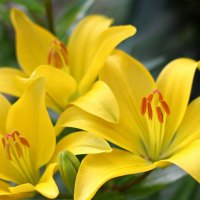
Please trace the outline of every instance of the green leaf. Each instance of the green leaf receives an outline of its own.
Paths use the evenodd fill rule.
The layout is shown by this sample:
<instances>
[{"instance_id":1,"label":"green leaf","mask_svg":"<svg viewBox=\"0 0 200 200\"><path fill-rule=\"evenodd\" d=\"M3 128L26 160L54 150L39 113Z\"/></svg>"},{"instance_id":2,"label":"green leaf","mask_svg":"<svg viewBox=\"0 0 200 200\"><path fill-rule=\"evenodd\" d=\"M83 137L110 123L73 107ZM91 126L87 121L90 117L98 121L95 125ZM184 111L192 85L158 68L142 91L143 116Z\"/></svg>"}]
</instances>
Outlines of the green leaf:
<instances>
[{"instance_id":1,"label":"green leaf","mask_svg":"<svg viewBox=\"0 0 200 200\"><path fill-rule=\"evenodd\" d=\"M101 199L106 200L112 200L110 199L117 200L126 200L125 195L118 193L120 192L112 191L107 191L105 192L100 192L96 194L94 200L103 200Z\"/></svg>"},{"instance_id":2,"label":"green leaf","mask_svg":"<svg viewBox=\"0 0 200 200\"><path fill-rule=\"evenodd\" d=\"M27 9L32 12L36 12L42 14L44 14L44 7L41 0L27 0L29 1L25 0L12 0L12 3L16 3L17 6L17 4L23 6Z\"/></svg>"},{"instance_id":3,"label":"green leaf","mask_svg":"<svg viewBox=\"0 0 200 200\"><path fill-rule=\"evenodd\" d=\"M96 1L97 0L86 0L88 1L82 0L76 0L70 7L69 4L66 4L66 7L63 8L59 17L56 22L56 31L58 35L59 38L63 39L64 37L65 41L71 32L71 27L79 20L85 16Z\"/></svg>"},{"instance_id":4,"label":"green leaf","mask_svg":"<svg viewBox=\"0 0 200 200\"><path fill-rule=\"evenodd\" d=\"M180 181L178 181L176 185L171 185L169 188L169 190L172 190L174 186L176 187L175 190L172 195L171 198L167 198L170 200L178 200L176 199L185 200L192 199L194 200L194 194L195 194L197 189L199 185L198 183L189 176L187 176Z\"/></svg>"},{"instance_id":5,"label":"green leaf","mask_svg":"<svg viewBox=\"0 0 200 200\"><path fill-rule=\"evenodd\" d=\"M129 190L129 192L134 193L134 195L141 196L148 195L163 188L168 185L173 183L181 178L183 178L186 174L184 171L179 168L175 166L171 166L164 169L157 169L152 172L146 179L139 184L136 185L136 186Z\"/></svg>"},{"instance_id":6,"label":"green leaf","mask_svg":"<svg viewBox=\"0 0 200 200\"><path fill-rule=\"evenodd\" d=\"M175 166L171 166L163 169L157 169L153 170L151 174L145 179L139 183L131 187L124 191L122 192L127 195L126 196L128 199L133 200L150 195L162 189L170 184L172 184L184 177L185 177L186 173L182 170L179 168ZM140 174L137 175L127 176L119 178L115 184L120 185L126 184L127 183L140 176L142 175Z\"/></svg>"},{"instance_id":7,"label":"green leaf","mask_svg":"<svg viewBox=\"0 0 200 200\"><path fill-rule=\"evenodd\" d=\"M10 18L9 17L9 10L8 6L4 3L1 3L0 6L0 14L1 12L0 17L0 21L4 21L4 23L9 23Z\"/></svg>"}]
</instances>

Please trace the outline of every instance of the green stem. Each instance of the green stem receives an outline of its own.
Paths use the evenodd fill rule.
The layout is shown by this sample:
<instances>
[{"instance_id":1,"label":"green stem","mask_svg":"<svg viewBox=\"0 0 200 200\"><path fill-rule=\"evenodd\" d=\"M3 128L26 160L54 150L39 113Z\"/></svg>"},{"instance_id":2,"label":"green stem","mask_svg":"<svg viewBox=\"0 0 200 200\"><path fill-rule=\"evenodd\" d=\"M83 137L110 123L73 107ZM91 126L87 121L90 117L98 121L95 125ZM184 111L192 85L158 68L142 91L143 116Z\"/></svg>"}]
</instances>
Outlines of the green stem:
<instances>
[{"instance_id":1,"label":"green stem","mask_svg":"<svg viewBox=\"0 0 200 200\"><path fill-rule=\"evenodd\" d=\"M64 193L60 193L58 197L57 198L68 200L73 200L73 195Z\"/></svg>"},{"instance_id":2,"label":"green stem","mask_svg":"<svg viewBox=\"0 0 200 200\"><path fill-rule=\"evenodd\" d=\"M54 34L55 33L54 26L53 11L52 1L50 0L44 0L46 12L46 18L47 16L49 30Z\"/></svg>"},{"instance_id":3,"label":"green stem","mask_svg":"<svg viewBox=\"0 0 200 200\"><path fill-rule=\"evenodd\" d=\"M123 192L133 186L144 180L151 172L152 171L148 171L148 172L143 173L141 176L135 179L134 179L131 181L127 183L122 186L114 186L113 185L112 190L115 190L119 192Z\"/></svg>"}]
</instances>

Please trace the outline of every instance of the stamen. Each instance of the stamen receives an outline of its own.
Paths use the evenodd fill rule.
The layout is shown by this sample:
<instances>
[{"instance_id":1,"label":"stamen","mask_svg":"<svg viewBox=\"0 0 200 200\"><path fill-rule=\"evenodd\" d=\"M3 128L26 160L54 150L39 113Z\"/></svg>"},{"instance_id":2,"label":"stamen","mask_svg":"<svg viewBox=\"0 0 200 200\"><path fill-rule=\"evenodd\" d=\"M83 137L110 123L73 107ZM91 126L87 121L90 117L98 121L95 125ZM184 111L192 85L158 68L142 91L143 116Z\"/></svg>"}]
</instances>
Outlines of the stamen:
<instances>
[{"instance_id":1,"label":"stamen","mask_svg":"<svg viewBox=\"0 0 200 200\"><path fill-rule=\"evenodd\" d=\"M170 110L168 104L164 101L163 100L161 101L160 102L163 108L168 115L170 114Z\"/></svg>"},{"instance_id":2,"label":"stamen","mask_svg":"<svg viewBox=\"0 0 200 200\"><path fill-rule=\"evenodd\" d=\"M157 117L160 123L163 123L164 119L164 113L167 113L165 114L170 115L170 109L166 101L164 101L163 97L159 90L154 90L151 94L146 97L143 97L141 103L141 114L144 115L145 115L146 112L148 112L148 116L151 121L153 117L153 112L155 112L157 113ZM157 98L154 100L154 98L157 94Z\"/></svg>"},{"instance_id":3,"label":"stamen","mask_svg":"<svg viewBox=\"0 0 200 200\"><path fill-rule=\"evenodd\" d=\"M162 122L163 124L163 114L159 106L156 107L157 116L161 124Z\"/></svg>"},{"instance_id":4,"label":"stamen","mask_svg":"<svg viewBox=\"0 0 200 200\"><path fill-rule=\"evenodd\" d=\"M153 98L154 95L152 94L151 93L148 97L148 101L151 102Z\"/></svg>"},{"instance_id":5,"label":"stamen","mask_svg":"<svg viewBox=\"0 0 200 200\"><path fill-rule=\"evenodd\" d=\"M163 99L163 97L161 93L159 91L158 96L159 94L159 100L162 101Z\"/></svg>"},{"instance_id":6,"label":"stamen","mask_svg":"<svg viewBox=\"0 0 200 200\"><path fill-rule=\"evenodd\" d=\"M2 138L2 142L6 152L7 156L9 160L12 160L12 156L13 154L18 156L19 158L23 156L23 147L29 148L30 146L27 140L17 131L13 131L12 133L8 134L7 134Z\"/></svg>"},{"instance_id":7,"label":"stamen","mask_svg":"<svg viewBox=\"0 0 200 200\"><path fill-rule=\"evenodd\" d=\"M147 104L147 100L146 97L144 97L142 98L141 107L141 111L142 115L144 115L146 111L147 106L146 102Z\"/></svg>"},{"instance_id":8,"label":"stamen","mask_svg":"<svg viewBox=\"0 0 200 200\"><path fill-rule=\"evenodd\" d=\"M11 160L11 154L10 149L10 145L11 144L7 143L6 142L5 147L6 154L9 160Z\"/></svg>"},{"instance_id":9,"label":"stamen","mask_svg":"<svg viewBox=\"0 0 200 200\"><path fill-rule=\"evenodd\" d=\"M19 134L19 139L22 144L27 147L31 147L30 146L27 140L20 135Z\"/></svg>"},{"instance_id":10,"label":"stamen","mask_svg":"<svg viewBox=\"0 0 200 200\"><path fill-rule=\"evenodd\" d=\"M48 64L60 69L64 67L68 66L69 61L68 58L68 52L66 46L65 47L64 43L58 41L54 41L53 40L52 45L49 51L48 58Z\"/></svg>"},{"instance_id":11,"label":"stamen","mask_svg":"<svg viewBox=\"0 0 200 200\"><path fill-rule=\"evenodd\" d=\"M153 114L152 108L150 102L148 102L147 105L149 118L150 119L152 120Z\"/></svg>"},{"instance_id":12,"label":"stamen","mask_svg":"<svg viewBox=\"0 0 200 200\"><path fill-rule=\"evenodd\" d=\"M2 142L5 149L5 147L6 142L5 138L2 138Z\"/></svg>"},{"instance_id":13,"label":"stamen","mask_svg":"<svg viewBox=\"0 0 200 200\"><path fill-rule=\"evenodd\" d=\"M65 47L64 43L60 42L61 49L66 56L68 53L66 46Z\"/></svg>"},{"instance_id":14,"label":"stamen","mask_svg":"<svg viewBox=\"0 0 200 200\"><path fill-rule=\"evenodd\" d=\"M61 70L62 66L62 62L61 58L60 58L58 53L57 52L53 52L53 56L51 60L52 66L53 64L56 68L60 68Z\"/></svg>"}]
</instances>

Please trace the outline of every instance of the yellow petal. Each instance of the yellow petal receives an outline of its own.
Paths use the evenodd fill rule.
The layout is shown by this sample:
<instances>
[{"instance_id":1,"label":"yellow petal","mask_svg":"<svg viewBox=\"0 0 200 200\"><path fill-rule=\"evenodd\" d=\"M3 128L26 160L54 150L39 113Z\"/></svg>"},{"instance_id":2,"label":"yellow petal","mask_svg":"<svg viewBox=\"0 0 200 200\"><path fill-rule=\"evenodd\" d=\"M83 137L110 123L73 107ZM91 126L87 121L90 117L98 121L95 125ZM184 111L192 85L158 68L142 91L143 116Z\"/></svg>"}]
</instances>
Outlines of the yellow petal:
<instances>
[{"instance_id":1,"label":"yellow petal","mask_svg":"<svg viewBox=\"0 0 200 200\"><path fill-rule=\"evenodd\" d=\"M25 14L25 13L15 8L11 10L11 16L12 22L14 26L16 34L17 52L18 62L28 76L37 66L38 66L42 64L47 64L48 58L48 54L52 40L53 41L58 39L49 32L43 28L32 22Z\"/></svg>"},{"instance_id":2,"label":"yellow petal","mask_svg":"<svg viewBox=\"0 0 200 200\"><path fill-rule=\"evenodd\" d=\"M199 171L200 165L200 159L199 155L200 149L200 140L197 140L183 147L183 148L178 151L168 159L161 161L157 162L156 165L162 165L168 163L172 163L176 165L181 168L189 174L196 180L200 183L200 169Z\"/></svg>"},{"instance_id":3,"label":"yellow petal","mask_svg":"<svg viewBox=\"0 0 200 200\"><path fill-rule=\"evenodd\" d=\"M93 132L122 147L132 152L144 153L141 142L143 138L147 128L145 129L146 126L145 117L142 116L140 110L142 97L147 95L153 91L156 87L154 82L152 78L148 72L142 64L137 61L126 54L120 51L115 51L115 53L109 57L105 67L106 68L102 68L101 79L106 82L113 91L118 101L120 109L120 117L119 124L113 125L85 113L79 109L73 108L69 109L61 115L58 124L62 124L65 126L70 126Z\"/></svg>"},{"instance_id":4,"label":"yellow petal","mask_svg":"<svg viewBox=\"0 0 200 200\"><path fill-rule=\"evenodd\" d=\"M131 128L126 126L126 123L123 121L118 123L120 124L113 124L103 120L90 114L85 112L77 107L73 106L69 108L64 112L63 112L58 121L55 128L58 132L60 127L60 126L71 127L73 127L88 131L89 132L96 134L117 145L132 152L139 151L139 153L142 149L138 147L140 144L135 138Z\"/></svg>"},{"instance_id":5,"label":"yellow petal","mask_svg":"<svg viewBox=\"0 0 200 200\"><path fill-rule=\"evenodd\" d=\"M185 115L177 131L172 143L169 148L170 149L166 152L169 154L174 153L172 152L184 146L197 139L200 139L200 112L199 114L200 108L200 97L198 97L198 98L192 101L187 108Z\"/></svg>"},{"instance_id":6,"label":"yellow petal","mask_svg":"<svg viewBox=\"0 0 200 200\"><path fill-rule=\"evenodd\" d=\"M58 113L62 111L62 108L55 102L53 98L51 98L46 92L46 96L45 98L47 107L52 109L54 111L58 112ZM27 78L18 78L18 81L21 85L22 86L25 88L28 83L30 79L32 79L37 78L33 76L34 73L33 72L31 77Z\"/></svg>"},{"instance_id":7,"label":"yellow petal","mask_svg":"<svg viewBox=\"0 0 200 200\"><path fill-rule=\"evenodd\" d=\"M118 44L127 38L135 34L136 30L133 26L127 25L129 26L120 26L112 27L108 29L103 32L102 33L94 44L95 45L94 49L95 53L90 61L87 66L87 71L85 72L83 77L80 83L79 90L80 93L83 93L87 91L91 86L97 77L106 60L109 55Z\"/></svg>"},{"instance_id":8,"label":"yellow petal","mask_svg":"<svg viewBox=\"0 0 200 200\"><path fill-rule=\"evenodd\" d=\"M144 137L145 133L147 133L148 128L146 123L145 118L141 113L141 102L143 97L149 95L156 87L153 79L149 73L141 63L123 52L116 49L113 54L109 57L104 68L102 70L100 75L100 79L106 83L110 87L117 99L120 109L120 119L124 124L126 123L125 127L129 127L129 134L133 134L136 141L136 139L140 142L140 137ZM146 140L142 138L143 142Z\"/></svg>"},{"instance_id":9,"label":"yellow petal","mask_svg":"<svg viewBox=\"0 0 200 200\"><path fill-rule=\"evenodd\" d=\"M11 105L7 99L1 94L0 95L0 111L1 109L0 114L0 135L5 135L6 133L6 125L7 115Z\"/></svg>"},{"instance_id":10,"label":"yellow petal","mask_svg":"<svg viewBox=\"0 0 200 200\"><path fill-rule=\"evenodd\" d=\"M12 200L21 198L30 197L30 195L28 191L27 190L27 194L23 193L22 193L19 191L15 191L15 188L13 192L12 190L13 186L12 188L7 182L1 181L0 182L0 199L3 200Z\"/></svg>"},{"instance_id":11,"label":"yellow petal","mask_svg":"<svg viewBox=\"0 0 200 200\"><path fill-rule=\"evenodd\" d=\"M103 119L107 121L115 123L118 122L119 118L119 110L117 102L112 92L108 86L103 82L101 81L99 81L95 83L89 92L82 96L72 103L85 111L90 113Z\"/></svg>"},{"instance_id":12,"label":"yellow petal","mask_svg":"<svg viewBox=\"0 0 200 200\"><path fill-rule=\"evenodd\" d=\"M96 155L89 155L83 160L78 172L75 187L75 193L74 200L90 200L94 196L96 192L99 188L101 186L107 181L113 178L125 175L134 174L148 171L154 168L153 164L149 163L144 159L133 154L122 150L113 149L112 153L104 153Z\"/></svg>"},{"instance_id":13,"label":"yellow petal","mask_svg":"<svg viewBox=\"0 0 200 200\"><path fill-rule=\"evenodd\" d=\"M51 107L58 107L60 111L64 110L67 104L68 104L69 98L75 91L76 89L76 83L74 79L68 74L61 70L55 68L51 66L45 65L41 65L35 70L31 76L31 78L34 77L41 77L39 76L45 77L46 92L47 92L48 97L54 105L48 105Z\"/></svg>"},{"instance_id":14,"label":"yellow petal","mask_svg":"<svg viewBox=\"0 0 200 200\"><path fill-rule=\"evenodd\" d=\"M82 154L94 154L104 152L110 152L111 150L110 146L109 145L105 140L100 137L94 135L94 134L86 132L87 131L81 131L79 132L73 133L68 135L61 139L61 141L57 144L54 155L53 156L51 160L51 162L57 161L56 160L59 152L60 152L66 149L67 150L71 152L75 155Z\"/></svg>"},{"instance_id":15,"label":"yellow petal","mask_svg":"<svg viewBox=\"0 0 200 200\"><path fill-rule=\"evenodd\" d=\"M94 53L93 48L94 48L94 44L93 44L102 32L108 28L112 22L112 20L103 16L98 15L94 15L85 18L77 25L69 39L68 47L69 51L70 69L70 73L78 82L81 79L84 73L85 69L90 62L92 57Z\"/></svg>"},{"instance_id":16,"label":"yellow petal","mask_svg":"<svg viewBox=\"0 0 200 200\"><path fill-rule=\"evenodd\" d=\"M57 170L57 164L55 163L51 164L50 164L45 171L39 183L39 184L36 185L35 188L39 193L46 197L50 199L53 199L57 197L59 193L58 187L57 186L53 178L53 173L54 175L55 170Z\"/></svg>"},{"instance_id":17,"label":"yellow petal","mask_svg":"<svg viewBox=\"0 0 200 200\"><path fill-rule=\"evenodd\" d=\"M12 95L17 96L17 97L21 95L23 91L24 88L22 84L21 85L18 79L20 77L25 77L25 74L21 71L13 68L3 67L4 68L0 68L0 92L3 92Z\"/></svg>"},{"instance_id":18,"label":"yellow petal","mask_svg":"<svg viewBox=\"0 0 200 200\"><path fill-rule=\"evenodd\" d=\"M26 184L23 184L15 186L9 187L10 192L9 197L11 197L15 199L15 198L18 199L27 199L33 197L35 194L35 189L33 185L29 183L24 183Z\"/></svg>"},{"instance_id":19,"label":"yellow petal","mask_svg":"<svg viewBox=\"0 0 200 200\"><path fill-rule=\"evenodd\" d=\"M10 186L8 183L1 180L0 181L0 199L2 194L3 195L9 194L9 189L8 189Z\"/></svg>"},{"instance_id":20,"label":"yellow petal","mask_svg":"<svg viewBox=\"0 0 200 200\"><path fill-rule=\"evenodd\" d=\"M173 136L181 122L185 113L188 103L190 95L193 80L195 71L197 67L197 63L193 60L185 58L181 58L173 61L168 64L164 69L159 76L157 80L157 85L163 96L163 97L168 104L170 109L170 113L169 117L167 117L165 124L165 142L163 145L165 149L168 146L169 142L173 137Z\"/></svg>"},{"instance_id":21,"label":"yellow petal","mask_svg":"<svg viewBox=\"0 0 200 200\"><path fill-rule=\"evenodd\" d=\"M13 195L14 194L27 193L29 193L36 191L35 190L34 186L33 185L29 183L24 183L26 184L22 184L12 187L9 188L9 189Z\"/></svg>"},{"instance_id":22,"label":"yellow petal","mask_svg":"<svg viewBox=\"0 0 200 200\"><path fill-rule=\"evenodd\" d=\"M30 80L29 84L21 98L12 106L8 114L7 125L7 129L8 133L12 132L13 130L17 130L21 135L27 139L30 145L30 157L34 163L33 167L39 168L44 164L48 162L52 155L55 147L55 134L54 129L47 111L45 105L45 99L44 78L38 78L34 80Z\"/></svg>"},{"instance_id":23,"label":"yellow petal","mask_svg":"<svg viewBox=\"0 0 200 200\"><path fill-rule=\"evenodd\" d=\"M10 187L9 189L12 194L13 195L20 194L18 195L22 194L21 197L31 195L33 195L33 192L37 191L38 192L44 196L50 199L56 198L59 192L54 180L53 179L54 170L57 168L57 164L53 163L54 164L49 165L42 176L39 183L35 186L29 183L22 184L14 187Z\"/></svg>"}]
</instances>

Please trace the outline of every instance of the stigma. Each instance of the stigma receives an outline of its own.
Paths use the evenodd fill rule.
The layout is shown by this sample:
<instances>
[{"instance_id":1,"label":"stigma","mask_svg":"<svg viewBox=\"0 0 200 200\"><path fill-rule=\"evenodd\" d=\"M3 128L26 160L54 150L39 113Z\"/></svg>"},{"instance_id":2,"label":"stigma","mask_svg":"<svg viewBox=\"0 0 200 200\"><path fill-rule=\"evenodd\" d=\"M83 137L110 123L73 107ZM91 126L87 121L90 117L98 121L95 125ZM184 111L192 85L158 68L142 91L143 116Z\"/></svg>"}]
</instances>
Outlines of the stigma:
<instances>
[{"instance_id":1,"label":"stigma","mask_svg":"<svg viewBox=\"0 0 200 200\"><path fill-rule=\"evenodd\" d=\"M30 146L27 140L17 131L13 131L12 133L8 134L7 134L2 138L2 142L7 156L9 160L11 160L13 159L12 156L20 158L22 157L25 149L30 147Z\"/></svg>"},{"instance_id":2,"label":"stigma","mask_svg":"<svg viewBox=\"0 0 200 200\"><path fill-rule=\"evenodd\" d=\"M164 114L170 115L170 109L166 101L164 100L162 95L160 91L158 90L154 90L153 92L146 97L143 97L141 103L141 114L144 115L147 113L148 118L151 120L153 119L154 115L155 112L160 123L163 123L164 119Z\"/></svg>"},{"instance_id":3,"label":"stigma","mask_svg":"<svg viewBox=\"0 0 200 200\"><path fill-rule=\"evenodd\" d=\"M56 41L52 41L50 51L49 49L48 60L48 64L60 69L61 69L68 66L69 62L68 57L68 52L66 47L64 43L60 42L55 40Z\"/></svg>"}]
</instances>

